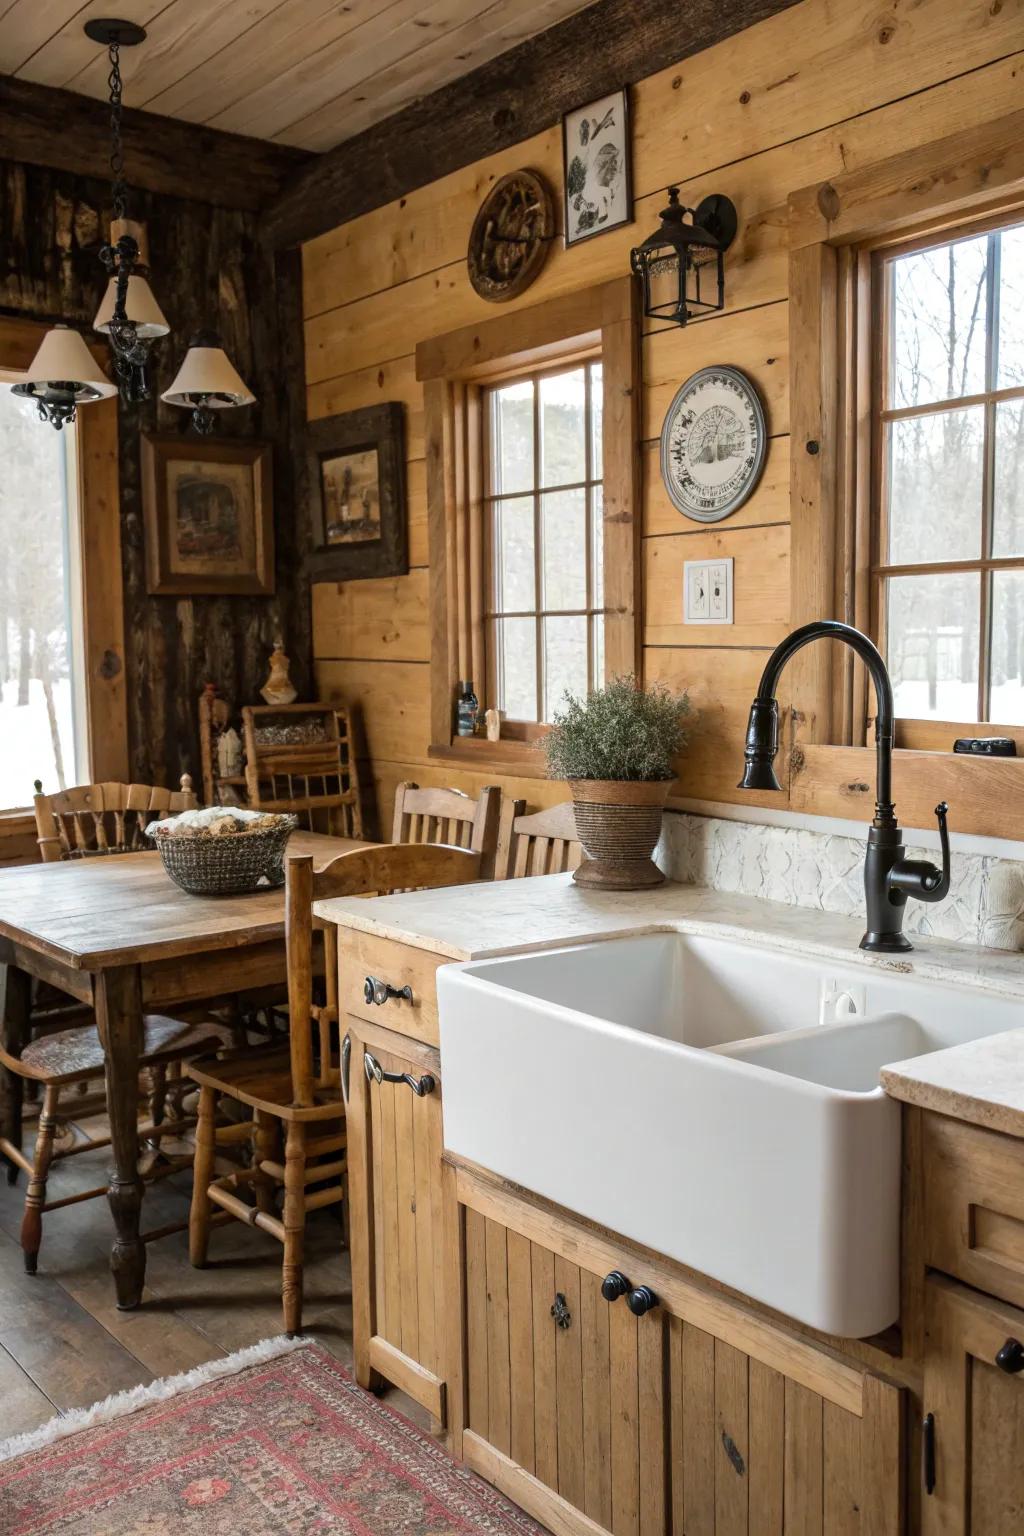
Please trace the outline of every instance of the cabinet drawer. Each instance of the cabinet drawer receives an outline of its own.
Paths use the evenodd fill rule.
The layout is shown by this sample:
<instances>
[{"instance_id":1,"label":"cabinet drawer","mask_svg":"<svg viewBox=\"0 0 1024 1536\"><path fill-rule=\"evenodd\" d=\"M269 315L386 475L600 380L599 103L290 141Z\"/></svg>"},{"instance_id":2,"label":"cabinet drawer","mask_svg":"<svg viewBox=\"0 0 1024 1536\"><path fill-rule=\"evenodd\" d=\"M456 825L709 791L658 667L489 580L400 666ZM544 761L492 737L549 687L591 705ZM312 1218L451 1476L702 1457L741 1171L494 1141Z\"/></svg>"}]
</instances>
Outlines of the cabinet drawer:
<instances>
[{"instance_id":1,"label":"cabinet drawer","mask_svg":"<svg viewBox=\"0 0 1024 1536\"><path fill-rule=\"evenodd\" d=\"M927 1264L963 1280L979 1290L1024 1307L1024 1141L931 1114L924 1116L925 1255Z\"/></svg>"},{"instance_id":2,"label":"cabinet drawer","mask_svg":"<svg viewBox=\"0 0 1024 1536\"><path fill-rule=\"evenodd\" d=\"M339 1012L366 1019L379 1026L435 1046L439 1044L435 975L439 965L449 962L446 957L391 940L350 930L341 930L339 934ZM401 998L390 998L381 1005L366 1002L364 992L367 977L372 977L400 991L407 986L411 987L412 1001Z\"/></svg>"}]
</instances>

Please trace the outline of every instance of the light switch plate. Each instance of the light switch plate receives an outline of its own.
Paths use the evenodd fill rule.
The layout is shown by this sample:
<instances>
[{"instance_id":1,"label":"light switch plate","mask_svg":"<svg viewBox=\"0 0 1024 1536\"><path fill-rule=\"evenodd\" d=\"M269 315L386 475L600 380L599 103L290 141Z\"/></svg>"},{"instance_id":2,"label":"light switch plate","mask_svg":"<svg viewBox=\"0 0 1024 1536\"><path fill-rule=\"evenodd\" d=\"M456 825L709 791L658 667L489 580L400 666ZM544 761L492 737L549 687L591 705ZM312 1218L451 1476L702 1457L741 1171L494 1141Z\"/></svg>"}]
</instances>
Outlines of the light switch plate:
<instances>
[{"instance_id":1,"label":"light switch plate","mask_svg":"<svg viewBox=\"0 0 1024 1536\"><path fill-rule=\"evenodd\" d=\"M684 561L683 599L683 621L687 624L714 624L731 625L733 621L733 557L712 560Z\"/></svg>"}]
</instances>

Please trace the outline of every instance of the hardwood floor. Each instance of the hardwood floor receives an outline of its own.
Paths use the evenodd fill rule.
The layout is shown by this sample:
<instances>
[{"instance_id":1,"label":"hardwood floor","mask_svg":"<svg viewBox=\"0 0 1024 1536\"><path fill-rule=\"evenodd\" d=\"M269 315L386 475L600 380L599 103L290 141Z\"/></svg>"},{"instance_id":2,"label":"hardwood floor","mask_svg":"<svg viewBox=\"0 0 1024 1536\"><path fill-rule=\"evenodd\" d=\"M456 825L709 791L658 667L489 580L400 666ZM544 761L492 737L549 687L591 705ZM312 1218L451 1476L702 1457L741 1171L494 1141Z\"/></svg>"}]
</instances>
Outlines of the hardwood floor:
<instances>
[{"instance_id":1,"label":"hardwood floor","mask_svg":"<svg viewBox=\"0 0 1024 1536\"><path fill-rule=\"evenodd\" d=\"M112 1393L189 1369L281 1332L280 1283L281 1249L272 1239L236 1221L213 1229L208 1268L191 1268L186 1230L149 1243L144 1305L134 1313L117 1312L109 1269L111 1220L104 1200L68 1206L46 1216L37 1276L25 1275L18 1237L25 1191L24 1175L12 1189L0 1176L0 1438L35 1428L57 1413L89 1405ZM311 1215L307 1230L305 1330L349 1367L352 1359L349 1259L342 1247L340 1220L328 1211ZM192 1178L186 1170L147 1188L143 1218L144 1232L187 1219ZM51 1197L104 1182L109 1153L102 1149L58 1164L50 1186ZM425 1429L428 1416L397 1391L387 1398Z\"/></svg>"}]
</instances>

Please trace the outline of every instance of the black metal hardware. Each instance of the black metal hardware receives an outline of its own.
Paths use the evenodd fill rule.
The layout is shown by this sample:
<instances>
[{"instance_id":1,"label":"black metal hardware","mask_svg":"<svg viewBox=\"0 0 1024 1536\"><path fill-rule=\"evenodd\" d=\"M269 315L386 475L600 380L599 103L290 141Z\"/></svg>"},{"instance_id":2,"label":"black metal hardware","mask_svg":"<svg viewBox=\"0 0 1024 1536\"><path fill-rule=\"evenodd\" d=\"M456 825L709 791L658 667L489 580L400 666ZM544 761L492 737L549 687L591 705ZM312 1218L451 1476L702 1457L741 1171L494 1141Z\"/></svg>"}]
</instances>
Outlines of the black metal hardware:
<instances>
[{"instance_id":1,"label":"black metal hardware","mask_svg":"<svg viewBox=\"0 0 1024 1536\"><path fill-rule=\"evenodd\" d=\"M631 1289L631 1284L621 1271L613 1270L602 1280L601 1291L602 1295L606 1301L613 1302L620 1297L628 1294Z\"/></svg>"},{"instance_id":2,"label":"black metal hardware","mask_svg":"<svg viewBox=\"0 0 1024 1536\"><path fill-rule=\"evenodd\" d=\"M938 902L948 893L950 881L949 845L945 801L936 808L943 859L942 869L926 861L913 861L903 857L903 838L891 799L894 705L891 680L881 654L870 639L855 628L834 620L820 620L799 627L775 648L766 665L750 711L744 751L744 771L738 788L756 790L781 790L773 765L779 742L779 715L776 695L780 674L791 657L809 642L822 638L841 639L862 659L871 677L877 701L876 726L876 810L868 834L864 871L867 924L860 948L878 952L903 952L913 948L901 931L908 895L927 902Z\"/></svg>"},{"instance_id":3,"label":"black metal hardware","mask_svg":"<svg viewBox=\"0 0 1024 1536\"><path fill-rule=\"evenodd\" d=\"M568 1307L565 1294L557 1292L550 1312L558 1327L564 1330L571 1326L572 1317Z\"/></svg>"},{"instance_id":4,"label":"black metal hardware","mask_svg":"<svg viewBox=\"0 0 1024 1536\"><path fill-rule=\"evenodd\" d=\"M934 1494L936 1483L935 1420L933 1413L928 1413L922 1423L922 1476L924 1488L927 1495Z\"/></svg>"},{"instance_id":5,"label":"black metal hardware","mask_svg":"<svg viewBox=\"0 0 1024 1536\"><path fill-rule=\"evenodd\" d=\"M641 1285L632 1290L627 1297L627 1305L629 1309L635 1316L640 1317L659 1305L659 1300L655 1293L647 1286Z\"/></svg>"},{"instance_id":6,"label":"black metal hardware","mask_svg":"<svg viewBox=\"0 0 1024 1536\"><path fill-rule=\"evenodd\" d=\"M956 738L953 745L953 753L986 756L1017 757L1016 743L1013 738L999 737L987 737L985 738Z\"/></svg>"},{"instance_id":7,"label":"black metal hardware","mask_svg":"<svg viewBox=\"0 0 1024 1536\"><path fill-rule=\"evenodd\" d=\"M410 985L397 989L387 982L368 975L364 982L364 1000L369 1005L382 1006L391 999L403 999L411 1003L413 999L412 989Z\"/></svg>"},{"instance_id":8,"label":"black metal hardware","mask_svg":"<svg viewBox=\"0 0 1024 1536\"><path fill-rule=\"evenodd\" d=\"M373 1081L378 1084L387 1083L406 1083L419 1098L435 1092L436 1084L435 1078L428 1073L418 1078L409 1073L395 1073L384 1070L376 1059L369 1051L364 1051L364 1069L368 1081Z\"/></svg>"},{"instance_id":9,"label":"black metal hardware","mask_svg":"<svg viewBox=\"0 0 1024 1536\"><path fill-rule=\"evenodd\" d=\"M351 1054L351 1034L346 1033L342 1042L341 1053L341 1081L343 1101L347 1106L349 1098L349 1089Z\"/></svg>"},{"instance_id":10,"label":"black metal hardware","mask_svg":"<svg viewBox=\"0 0 1024 1536\"><path fill-rule=\"evenodd\" d=\"M1000 1370L1011 1375L1019 1374L1024 1368L1024 1346L1017 1339L1009 1338L999 1350L995 1357L995 1363Z\"/></svg>"}]
</instances>

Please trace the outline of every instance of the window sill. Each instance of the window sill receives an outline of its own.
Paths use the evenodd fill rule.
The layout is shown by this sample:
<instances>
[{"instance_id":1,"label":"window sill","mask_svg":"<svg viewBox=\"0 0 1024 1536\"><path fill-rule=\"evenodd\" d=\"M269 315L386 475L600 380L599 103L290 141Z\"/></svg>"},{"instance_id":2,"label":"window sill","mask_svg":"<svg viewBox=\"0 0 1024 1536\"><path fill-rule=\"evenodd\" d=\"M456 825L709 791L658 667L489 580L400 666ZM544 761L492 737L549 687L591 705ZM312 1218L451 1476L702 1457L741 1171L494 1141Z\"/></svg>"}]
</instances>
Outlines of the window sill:
<instances>
[{"instance_id":1,"label":"window sill","mask_svg":"<svg viewBox=\"0 0 1024 1536\"><path fill-rule=\"evenodd\" d=\"M476 737L454 738L449 744L432 744L428 749L428 756L432 759L458 764L469 771L494 771L515 777L544 779L548 777L544 757L537 747L527 742L507 739L493 741Z\"/></svg>"}]
</instances>

